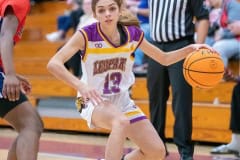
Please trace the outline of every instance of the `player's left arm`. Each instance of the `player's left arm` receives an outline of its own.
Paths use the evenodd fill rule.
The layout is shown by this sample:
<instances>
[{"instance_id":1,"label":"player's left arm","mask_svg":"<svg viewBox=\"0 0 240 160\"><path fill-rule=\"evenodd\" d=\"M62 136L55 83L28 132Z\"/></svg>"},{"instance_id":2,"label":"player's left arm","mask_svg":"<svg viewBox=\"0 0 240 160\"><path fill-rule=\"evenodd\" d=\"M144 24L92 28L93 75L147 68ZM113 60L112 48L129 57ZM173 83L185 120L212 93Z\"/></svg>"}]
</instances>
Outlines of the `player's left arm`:
<instances>
[{"instance_id":1,"label":"player's left arm","mask_svg":"<svg viewBox=\"0 0 240 160\"><path fill-rule=\"evenodd\" d=\"M205 44L192 44L180 49L173 51L169 52L165 52L153 45L144 38L139 46L139 47L145 54L153 59L159 63L166 66L173 64L183 59L189 54L195 50L197 50L201 48L206 48L212 51L213 52L215 52L211 47Z\"/></svg>"}]
</instances>

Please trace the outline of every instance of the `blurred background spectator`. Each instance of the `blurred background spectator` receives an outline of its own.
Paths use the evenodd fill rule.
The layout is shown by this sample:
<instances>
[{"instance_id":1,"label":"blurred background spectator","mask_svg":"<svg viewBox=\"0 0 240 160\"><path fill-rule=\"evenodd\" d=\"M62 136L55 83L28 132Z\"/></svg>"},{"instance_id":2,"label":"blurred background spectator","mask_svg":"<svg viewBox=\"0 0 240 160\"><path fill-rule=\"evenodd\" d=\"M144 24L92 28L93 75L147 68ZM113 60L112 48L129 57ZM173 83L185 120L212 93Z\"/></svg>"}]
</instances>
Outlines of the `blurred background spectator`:
<instances>
[{"instance_id":1,"label":"blurred background spectator","mask_svg":"<svg viewBox=\"0 0 240 160\"><path fill-rule=\"evenodd\" d=\"M80 17L79 22L77 26L78 29L80 29L85 26L88 25L92 24L92 23L96 22L96 20L93 16L91 5L92 0L83 0L82 7L82 11L83 9L84 14Z\"/></svg>"},{"instance_id":2,"label":"blurred background spectator","mask_svg":"<svg viewBox=\"0 0 240 160\"><path fill-rule=\"evenodd\" d=\"M222 1L224 0L208 0L209 12L209 20L210 24L207 37L206 36L206 40L205 43L211 46L215 43L215 35L217 32L220 26L219 27L220 23L220 18L222 10L221 8L222 4Z\"/></svg>"},{"instance_id":3,"label":"blurred background spectator","mask_svg":"<svg viewBox=\"0 0 240 160\"><path fill-rule=\"evenodd\" d=\"M150 42L152 41L151 37L150 36L150 30L149 19L149 15L148 0L142 0L136 1L132 0L128 0L127 2L127 6L132 13L136 15L140 22L140 26L144 33L145 38ZM137 49L135 52L135 59L133 71L136 75L145 75L147 72L147 58L144 54L140 49Z\"/></svg>"},{"instance_id":4,"label":"blurred background spectator","mask_svg":"<svg viewBox=\"0 0 240 160\"><path fill-rule=\"evenodd\" d=\"M78 17L78 24L76 24L75 28L74 26L75 30L78 30L87 25L89 25L94 22L96 22L96 20L93 16L92 10L91 8L91 4L92 0L83 0L82 3L82 10L84 14ZM81 51L79 51L65 63L65 67L69 70L76 76L80 77L82 75L81 64L81 59L80 54L81 56Z\"/></svg>"},{"instance_id":5,"label":"blurred background spectator","mask_svg":"<svg viewBox=\"0 0 240 160\"><path fill-rule=\"evenodd\" d=\"M225 67L227 68L228 66L228 62L230 58L239 58L240 50L240 29L236 29L240 24L240 1L238 0L223 0L222 11L221 17L220 20L220 28L218 32L215 36L215 41L216 41L213 46L213 48L219 52L224 62Z\"/></svg>"},{"instance_id":6,"label":"blurred background spectator","mask_svg":"<svg viewBox=\"0 0 240 160\"><path fill-rule=\"evenodd\" d=\"M63 15L58 16L57 21L57 31L55 31L46 35L46 39L51 42L55 42L59 41L64 40L68 31L72 28L75 30L79 22L79 19L84 13L81 7L82 1L83 0L67 0L66 3L66 4L71 6L71 10L66 10Z\"/></svg>"}]
</instances>

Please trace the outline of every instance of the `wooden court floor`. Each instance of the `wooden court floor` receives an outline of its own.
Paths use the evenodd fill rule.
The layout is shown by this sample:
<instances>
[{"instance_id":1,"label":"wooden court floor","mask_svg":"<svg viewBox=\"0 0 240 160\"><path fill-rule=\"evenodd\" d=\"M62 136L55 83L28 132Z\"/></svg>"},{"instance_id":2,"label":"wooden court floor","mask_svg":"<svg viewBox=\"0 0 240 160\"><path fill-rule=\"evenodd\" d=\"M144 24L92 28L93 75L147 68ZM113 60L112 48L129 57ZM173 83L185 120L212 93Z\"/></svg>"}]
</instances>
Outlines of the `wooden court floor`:
<instances>
[{"instance_id":1,"label":"wooden court floor","mask_svg":"<svg viewBox=\"0 0 240 160\"><path fill-rule=\"evenodd\" d=\"M42 135L40 143L40 147L38 156L38 160L97 160L104 157L104 148L107 139L107 135L101 135L71 132L72 133L59 131L52 132L54 131L44 131L43 135ZM210 150L214 147L214 145L208 146L210 145L196 144L194 160L240 160L232 155L213 155L209 154ZM0 127L0 160L6 160L7 156L7 150L11 144L16 134L11 128L4 128ZM173 143L167 143L168 150L170 151L170 155L165 160L178 160L179 158L176 147ZM126 140L124 151L125 153L131 151L136 146L128 140Z\"/></svg>"}]
</instances>

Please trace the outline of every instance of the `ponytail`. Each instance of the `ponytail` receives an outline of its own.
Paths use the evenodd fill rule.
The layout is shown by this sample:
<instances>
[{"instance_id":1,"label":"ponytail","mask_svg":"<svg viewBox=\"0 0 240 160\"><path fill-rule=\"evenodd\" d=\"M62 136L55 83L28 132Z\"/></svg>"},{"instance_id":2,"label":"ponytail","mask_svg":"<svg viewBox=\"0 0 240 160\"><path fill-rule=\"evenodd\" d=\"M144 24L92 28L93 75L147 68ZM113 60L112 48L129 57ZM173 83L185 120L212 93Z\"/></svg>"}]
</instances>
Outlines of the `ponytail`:
<instances>
[{"instance_id":1,"label":"ponytail","mask_svg":"<svg viewBox=\"0 0 240 160\"><path fill-rule=\"evenodd\" d=\"M122 13L119 18L118 23L125 26L130 26L132 25L140 27L140 23L137 17L132 14L129 10L125 9L123 9Z\"/></svg>"}]
</instances>

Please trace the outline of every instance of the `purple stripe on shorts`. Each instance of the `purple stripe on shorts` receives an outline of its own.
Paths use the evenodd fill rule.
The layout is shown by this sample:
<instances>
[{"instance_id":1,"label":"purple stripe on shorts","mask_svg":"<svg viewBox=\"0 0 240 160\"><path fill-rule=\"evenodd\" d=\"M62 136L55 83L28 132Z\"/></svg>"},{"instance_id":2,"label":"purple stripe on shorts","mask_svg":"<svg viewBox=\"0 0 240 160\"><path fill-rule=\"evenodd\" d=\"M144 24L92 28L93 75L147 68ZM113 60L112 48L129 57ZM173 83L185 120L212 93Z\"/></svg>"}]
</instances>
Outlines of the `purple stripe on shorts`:
<instances>
[{"instance_id":1,"label":"purple stripe on shorts","mask_svg":"<svg viewBox=\"0 0 240 160\"><path fill-rule=\"evenodd\" d=\"M147 117L145 116L140 116L142 117L138 117L130 120L130 122L131 124L141 120L147 119Z\"/></svg>"}]
</instances>

